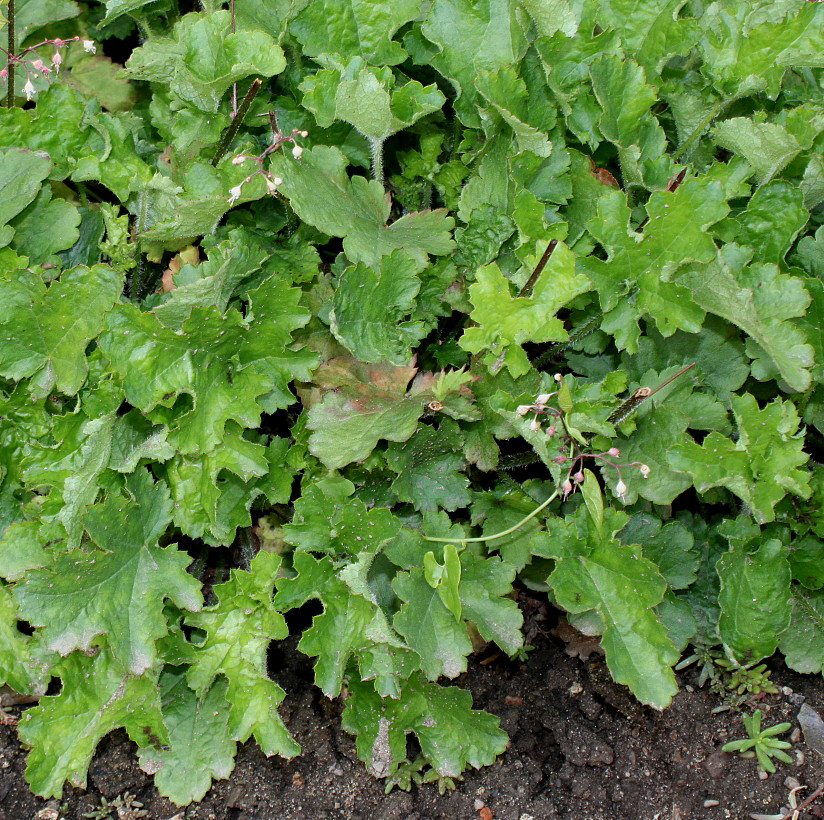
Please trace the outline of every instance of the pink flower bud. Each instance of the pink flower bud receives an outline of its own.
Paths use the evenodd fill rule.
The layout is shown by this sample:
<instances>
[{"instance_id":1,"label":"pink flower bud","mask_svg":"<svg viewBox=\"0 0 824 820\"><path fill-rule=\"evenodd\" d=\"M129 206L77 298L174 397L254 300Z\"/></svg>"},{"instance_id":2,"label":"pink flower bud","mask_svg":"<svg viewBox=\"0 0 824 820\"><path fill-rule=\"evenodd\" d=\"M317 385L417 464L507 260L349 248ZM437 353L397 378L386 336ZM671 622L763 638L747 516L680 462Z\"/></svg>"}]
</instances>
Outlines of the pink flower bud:
<instances>
[{"instance_id":1,"label":"pink flower bud","mask_svg":"<svg viewBox=\"0 0 824 820\"><path fill-rule=\"evenodd\" d=\"M584 476L583 472L580 470L573 475L573 479L576 483L580 483L584 481Z\"/></svg>"},{"instance_id":2,"label":"pink flower bud","mask_svg":"<svg viewBox=\"0 0 824 820\"><path fill-rule=\"evenodd\" d=\"M563 483L561 488L565 497L573 490L573 486L571 481L567 478Z\"/></svg>"},{"instance_id":3,"label":"pink flower bud","mask_svg":"<svg viewBox=\"0 0 824 820\"><path fill-rule=\"evenodd\" d=\"M0 70L0 79L4 79L8 77L8 69L4 68Z\"/></svg>"},{"instance_id":4,"label":"pink flower bud","mask_svg":"<svg viewBox=\"0 0 824 820\"><path fill-rule=\"evenodd\" d=\"M607 452L609 456L616 457L620 455L620 451L619 449L615 447L611 447Z\"/></svg>"},{"instance_id":5,"label":"pink flower bud","mask_svg":"<svg viewBox=\"0 0 824 820\"><path fill-rule=\"evenodd\" d=\"M553 463L561 464L565 462L567 457L563 455L559 455L552 459Z\"/></svg>"},{"instance_id":6,"label":"pink flower bud","mask_svg":"<svg viewBox=\"0 0 824 820\"><path fill-rule=\"evenodd\" d=\"M42 60L38 59L32 62L32 67L38 71L42 71L44 68L44 64Z\"/></svg>"},{"instance_id":7,"label":"pink flower bud","mask_svg":"<svg viewBox=\"0 0 824 820\"><path fill-rule=\"evenodd\" d=\"M549 437L553 436L555 432L555 425L551 425L547 428L546 432Z\"/></svg>"}]
</instances>

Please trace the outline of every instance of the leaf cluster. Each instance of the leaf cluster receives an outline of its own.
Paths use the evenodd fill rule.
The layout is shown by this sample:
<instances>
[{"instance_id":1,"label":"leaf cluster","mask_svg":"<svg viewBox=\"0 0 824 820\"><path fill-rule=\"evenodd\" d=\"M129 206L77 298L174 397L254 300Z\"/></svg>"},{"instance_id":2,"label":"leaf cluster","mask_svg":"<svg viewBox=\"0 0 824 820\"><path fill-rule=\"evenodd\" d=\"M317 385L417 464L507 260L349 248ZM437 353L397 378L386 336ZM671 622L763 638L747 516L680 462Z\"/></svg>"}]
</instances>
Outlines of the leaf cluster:
<instances>
[{"instance_id":1,"label":"leaf cluster","mask_svg":"<svg viewBox=\"0 0 824 820\"><path fill-rule=\"evenodd\" d=\"M491 642L513 660L526 657L518 592L542 594L602 644L611 675L644 703L663 710L679 688L675 670L683 651L742 670L735 688L769 690L759 662L780 651L793 670L820 675L824 666L824 162L824 6L803 1L501 0L233 2L230 11L209 0L195 13L169 0L110 0L96 5L18 0L15 49L25 57L0 85L14 104L0 109L0 682L41 699L19 722L33 792L59 797L66 782L83 785L95 746L112 729L124 727L161 793L183 806L232 771L237 744L253 738L268 756L300 752L277 710L286 694L267 668L267 648L288 636L287 612L314 612L298 641L325 696L344 698L343 722L368 770L391 785L454 783L465 769L490 764L507 746L497 718L473 708L469 693L442 682L467 672L472 654ZM69 40L59 76L34 67L53 60L53 39ZM753 726L755 753L775 743ZM33 82L33 101L23 100L23 74ZM409 735L420 751L407 760Z\"/></svg>"}]
</instances>

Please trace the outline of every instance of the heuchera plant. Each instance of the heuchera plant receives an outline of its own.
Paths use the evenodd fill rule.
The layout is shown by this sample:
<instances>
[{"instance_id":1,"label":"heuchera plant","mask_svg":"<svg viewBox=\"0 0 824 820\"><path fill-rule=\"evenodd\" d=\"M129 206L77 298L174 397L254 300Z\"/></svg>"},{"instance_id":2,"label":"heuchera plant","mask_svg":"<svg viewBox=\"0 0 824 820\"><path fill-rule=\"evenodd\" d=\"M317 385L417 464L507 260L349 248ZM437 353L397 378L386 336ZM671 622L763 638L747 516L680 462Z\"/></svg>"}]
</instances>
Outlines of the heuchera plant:
<instances>
[{"instance_id":1,"label":"heuchera plant","mask_svg":"<svg viewBox=\"0 0 824 820\"><path fill-rule=\"evenodd\" d=\"M804 0L496 0L236 2L185 14L170 2L20 0L6 7L0 124L0 683L41 698L18 724L33 792L59 797L66 781L81 786L98 740L123 726L163 795L186 805L231 771L237 744L253 737L268 756L300 752L277 713L285 692L267 675L266 648L289 635L284 614L316 599L319 612L299 637L323 694L344 699L343 722L368 770L392 783L452 778L493 761L508 744L495 716L473 710L469 694L445 681L465 673L472 649L490 641L511 657L524 656L516 589L543 591L571 620L599 633L611 674L645 704L664 709L678 689L673 668L690 642L746 668L780 650L790 668L820 675L824 658L824 471L818 464L824 437L824 7ZM422 756L406 761L410 733Z\"/></svg>"}]
</instances>

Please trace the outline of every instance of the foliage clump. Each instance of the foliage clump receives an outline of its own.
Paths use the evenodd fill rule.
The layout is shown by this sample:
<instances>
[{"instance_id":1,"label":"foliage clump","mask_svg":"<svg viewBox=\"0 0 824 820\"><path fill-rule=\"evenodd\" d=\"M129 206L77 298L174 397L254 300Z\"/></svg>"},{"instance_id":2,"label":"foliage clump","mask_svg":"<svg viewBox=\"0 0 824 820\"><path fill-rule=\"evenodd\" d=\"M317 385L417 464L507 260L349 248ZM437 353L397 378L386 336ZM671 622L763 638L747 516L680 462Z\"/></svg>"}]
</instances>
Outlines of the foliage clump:
<instances>
[{"instance_id":1,"label":"foliage clump","mask_svg":"<svg viewBox=\"0 0 824 820\"><path fill-rule=\"evenodd\" d=\"M31 788L43 797L59 796L66 782L83 785L94 748L106 733L123 726L162 794L183 805L232 770L237 744L253 737L267 755L295 756L300 749L277 713L286 692L267 674L266 648L289 635L285 614L317 600L320 610L299 638L323 694L344 699L343 722L367 768L390 786L436 781L445 789L468 768L491 764L508 744L495 716L473 709L469 693L441 682L466 672L472 651L489 642L514 659L526 655L515 587L540 591L601 642L611 674L644 703L662 710L678 690L674 668L690 643L705 666L726 657L740 694L771 691L761 661L780 650L792 669L820 675L824 661L824 472L819 464L824 428L824 110L821 102L824 6L803 0L738 2L475 0L204 4L200 12L142 0L50 6L19 0L0 31L9 52L0 80L8 105L0 110L0 682L41 699L19 722ZM420 752L407 761L409 734Z\"/></svg>"}]
</instances>

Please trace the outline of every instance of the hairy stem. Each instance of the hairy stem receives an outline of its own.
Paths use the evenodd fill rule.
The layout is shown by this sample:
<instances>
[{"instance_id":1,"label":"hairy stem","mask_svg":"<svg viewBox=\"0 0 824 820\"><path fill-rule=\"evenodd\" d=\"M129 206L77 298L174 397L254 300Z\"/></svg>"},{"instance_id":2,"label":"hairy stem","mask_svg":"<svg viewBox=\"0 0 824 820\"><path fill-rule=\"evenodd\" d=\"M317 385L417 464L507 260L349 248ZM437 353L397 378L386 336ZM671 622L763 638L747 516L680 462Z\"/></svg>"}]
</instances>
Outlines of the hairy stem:
<instances>
[{"instance_id":1,"label":"hairy stem","mask_svg":"<svg viewBox=\"0 0 824 820\"><path fill-rule=\"evenodd\" d=\"M383 150L384 139L379 139L369 138L371 154L373 179L377 180L383 187L384 183Z\"/></svg>"}]
</instances>

